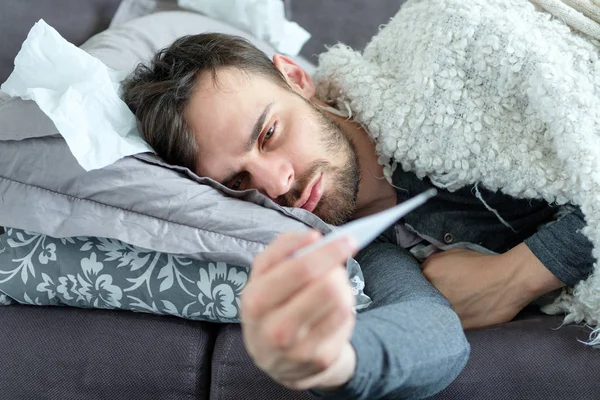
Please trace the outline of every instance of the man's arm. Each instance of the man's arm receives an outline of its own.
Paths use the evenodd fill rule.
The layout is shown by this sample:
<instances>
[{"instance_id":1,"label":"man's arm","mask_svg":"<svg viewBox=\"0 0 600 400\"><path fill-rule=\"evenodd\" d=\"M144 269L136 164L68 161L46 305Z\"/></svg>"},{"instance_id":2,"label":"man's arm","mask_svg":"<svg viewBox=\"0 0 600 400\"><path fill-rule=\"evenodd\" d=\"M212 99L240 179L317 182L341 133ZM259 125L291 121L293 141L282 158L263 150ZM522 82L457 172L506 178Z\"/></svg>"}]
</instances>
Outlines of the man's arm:
<instances>
[{"instance_id":1,"label":"man's arm","mask_svg":"<svg viewBox=\"0 0 600 400\"><path fill-rule=\"evenodd\" d=\"M593 268L592 244L580 231L586 224L580 211L576 210L545 226L529 238L506 253L498 255L486 255L468 250L453 250L435 254L427 259L422 266L425 276L448 298L459 315L465 329L496 324L511 320L521 309L540 296L565 285L573 285L588 276Z\"/></svg>"},{"instance_id":2,"label":"man's arm","mask_svg":"<svg viewBox=\"0 0 600 400\"><path fill-rule=\"evenodd\" d=\"M361 265L366 283L365 291L372 299L374 303L369 309L359 314L351 341L356 353L356 367L353 377L346 385L334 392L312 392L316 396L331 399L378 399L388 395L400 399L419 399L431 396L445 388L456 378L467 362L469 354L469 347L458 318L447 301L424 277L416 260L405 250L393 244L376 242L367 247L356 258Z\"/></svg>"},{"instance_id":3,"label":"man's arm","mask_svg":"<svg viewBox=\"0 0 600 400\"><path fill-rule=\"evenodd\" d=\"M592 255L593 244L580 232L586 225L583 214L578 207L556 221L543 227L524 242L537 259L555 276L566 285L573 286L582 280L587 278L593 270L594 257Z\"/></svg>"},{"instance_id":4,"label":"man's arm","mask_svg":"<svg viewBox=\"0 0 600 400\"><path fill-rule=\"evenodd\" d=\"M329 244L314 252L296 257L290 255L317 239L314 235L285 234L280 237L255 259L248 284L242 296L242 329L246 346L255 363L276 381L294 389L321 389L313 395L330 399L377 399L391 394L395 398L418 399L430 396L447 386L458 374L467 362L469 348L458 318L444 298L423 276L415 259L404 250L392 244L374 243L358 255L367 283L367 290L375 304L356 318L351 310L353 297L343 264L352 251L348 245L338 241Z\"/></svg>"}]
</instances>

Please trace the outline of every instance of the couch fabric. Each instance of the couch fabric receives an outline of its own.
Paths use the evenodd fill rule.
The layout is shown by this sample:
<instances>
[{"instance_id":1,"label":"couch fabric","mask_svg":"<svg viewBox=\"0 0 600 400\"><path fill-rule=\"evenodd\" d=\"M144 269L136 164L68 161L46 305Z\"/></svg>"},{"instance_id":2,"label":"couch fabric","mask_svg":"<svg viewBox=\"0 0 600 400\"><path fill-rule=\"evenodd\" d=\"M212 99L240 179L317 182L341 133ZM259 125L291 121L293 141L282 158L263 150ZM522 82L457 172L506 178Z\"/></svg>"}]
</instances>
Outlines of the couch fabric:
<instances>
[{"instance_id":1,"label":"couch fabric","mask_svg":"<svg viewBox=\"0 0 600 400\"><path fill-rule=\"evenodd\" d=\"M471 357L465 369L453 384L431 400L463 400L476 399L497 400L516 399L539 400L576 398L581 400L596 399L599 387L597 377L600 366L600 353L579 342L587 339L590 330L580 326L570 325L558 329L563 318L557 316L543 316L533 308L525 311L515 321L499 326L467 331L467 337L471 345ZM290 399L311 399L307 394L276 388L270 379L257 369L244 349L239 325L226 325L221 328L215 347L212 369L211 400L238 399L261 400Z\"/></svg>"},{"instance_id":2,"label":"couch fabric","mask_svg":"<svg viewBox=\"0 0 600 400\"><path fill-rule=\"evenodd\" d=\"M162 317L137 313L97 310L84 310L68 307L34 307L17 305L0 308L0 398L8 400L54 399L69 400L120 400L176 400L207 399L210 387L211 358L218 328L217 324L200 324L174 317Z\"/></svg>"},{"instance_id":3,"label":"couch fabric","mask_svg":"<svg viewBox=\"0 0 600 400\"><path fill-rule=\"evenodd\" d=\"M35 307L18 305L0 308L0 366L0 391L3 399L26 400L37 398L69 400L90 399L138 400L181 399L238 400L306 400L311 398L305 393L286 389L276 384L253 364L244 347L239 324L217 324L141 314L103 310L83 310L67 307ZM533 310L527 310L514 321L499 326L467 331L467 337L471 344L471 357L464 371L447 389L432 398L433 400L508 399L532 400L597 399L599 387L597 376L600 366L600 352L579 342L588 338L589 330L576 324L560 327L561 317L544 316Z\"/></svg>"},{"instance_id":4,"label":"couch fabric","mask_svg":"<svg viewBox=\"0 0 600 400\"><path fill-rule=\"evenodd\" d=\"M230 400L234 399L255 400L277 400L281 399L298 400L312 399L305 392L289 390L275 383L271 378L256 367L245 349L239 324L221 325L214 349L211 369L211 377L210 400Z\"/></svg>"},{"instance_id":5,"label":"couch fabric","mask_svg":"<svg viewBox=\"0 0 600 400\"><path fill-rule=\"evenodd\" d=\"M474 399L497 400L515 399L526 400L562 400L569 399L588 400L597 399L600 388L598 373L600 369L600 349L594 349L582 343L588 339L590 330L582 325L561 326L562 316L549 316L541 314L538 309L532 306L511 322L495 326L467 331L466 336L471 345L471 355L466 367L456 380L445 390L431 399L438 400L469 400Z\"/></svg>"}]
</instances>

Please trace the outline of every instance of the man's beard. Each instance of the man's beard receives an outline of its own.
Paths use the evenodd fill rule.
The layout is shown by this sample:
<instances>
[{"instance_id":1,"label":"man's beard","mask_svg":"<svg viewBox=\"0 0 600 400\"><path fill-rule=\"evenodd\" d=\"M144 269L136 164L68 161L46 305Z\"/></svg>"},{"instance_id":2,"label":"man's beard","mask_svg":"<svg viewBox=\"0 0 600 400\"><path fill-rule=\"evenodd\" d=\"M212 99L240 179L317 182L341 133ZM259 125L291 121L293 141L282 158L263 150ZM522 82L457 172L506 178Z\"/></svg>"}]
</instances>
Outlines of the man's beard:
<instances>
[{"instance_id":1,"label":"man's beard","mask_svg":"<svg viewBox=\"0 0 600 400\"><path fill-rule=\"evenodd\" d=\"M348 221L355 212L360 178L360 167L355 145L336 121L326 115L312 103L307 100L318 124L319 130L322 134L321 142L325 147L326 152L334 157L346 158L343 167L335 167L325 160L316 160L299 179L296 187L278 199L280 204L292 207L298 200L306 188L320 172L327 176L328 185L313 213L329 224L340 225Z\"/></svg>"}]
</instances>

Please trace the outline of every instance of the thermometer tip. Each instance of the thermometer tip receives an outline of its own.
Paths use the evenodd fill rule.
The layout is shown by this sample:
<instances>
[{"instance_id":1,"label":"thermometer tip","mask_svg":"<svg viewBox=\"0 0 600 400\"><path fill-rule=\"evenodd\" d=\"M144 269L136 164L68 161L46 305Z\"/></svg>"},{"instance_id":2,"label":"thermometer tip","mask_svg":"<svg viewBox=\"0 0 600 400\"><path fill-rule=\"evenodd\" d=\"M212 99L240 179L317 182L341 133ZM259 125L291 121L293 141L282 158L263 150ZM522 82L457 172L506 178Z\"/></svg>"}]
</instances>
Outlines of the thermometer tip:
<instances>
[{"instance_id":1,"label":"thermometer tip","mask_svg":"<svg viewBox=\"0 0 600 400\"><path fill-rule=\"evenodd\" d=\"M431 198L437 195L437 190L434 188L430 188L432 189L428 189L425 193L427 197L427 198Z\"/></svg>"}]
</instances>

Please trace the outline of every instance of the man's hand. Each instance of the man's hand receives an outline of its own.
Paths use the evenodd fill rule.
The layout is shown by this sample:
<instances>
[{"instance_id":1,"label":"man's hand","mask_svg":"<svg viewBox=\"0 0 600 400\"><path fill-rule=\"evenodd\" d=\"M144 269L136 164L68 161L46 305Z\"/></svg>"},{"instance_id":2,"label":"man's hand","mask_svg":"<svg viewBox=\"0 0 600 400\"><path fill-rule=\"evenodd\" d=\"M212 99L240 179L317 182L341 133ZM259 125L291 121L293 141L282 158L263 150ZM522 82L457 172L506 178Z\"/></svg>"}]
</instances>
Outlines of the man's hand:
<instances>
[{"instance_id":1,"label":"man's hand","mask_svg":"<svg viewBox=\"0 0 600 400\"><path fill-rule=\"evenodd\" d=\"M289 258L294 252L318 239L321 235L314 231L308 234L288 233L280 236L262 253L254 260L249 281L241 296L242 331L247 350L258 366L275 380L291 389L333 389L346 383L353 375L356 363L356 356L350 342L355 320L353 309L354 299L345 268L345 262L355 251L354 245L346 239L335 241L311 253L295 258Z\"/></svg>"},{"instance_id":2,"label":"man's hand","mask_svg":"<svg viewBox=\"0 0 600 400\"><path fill-rule=\"evenodd\" d=\"M456 249L434 254L425 260L422 266L423 272L427 279L448 299L459 316L465 329L492 325L510 321L527 305L536 298L560 287L564 286L535 256L523 242L506 253L498 255L487 255L464 249Z\"/></svg>"}]
</instances>

